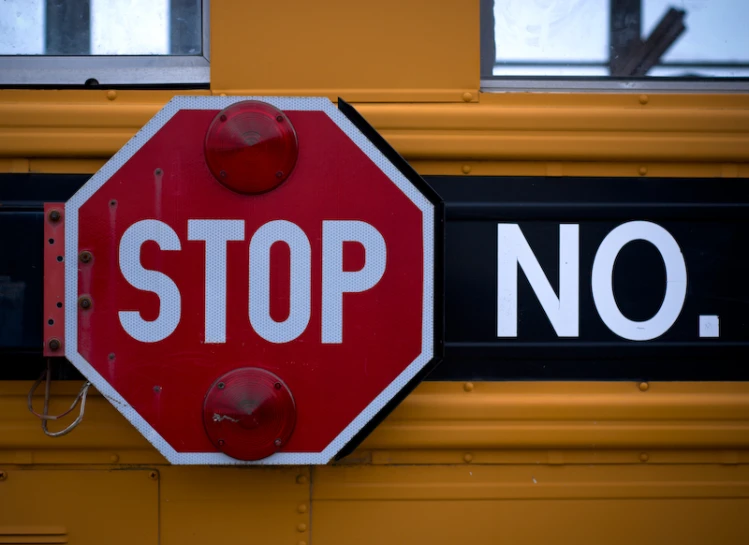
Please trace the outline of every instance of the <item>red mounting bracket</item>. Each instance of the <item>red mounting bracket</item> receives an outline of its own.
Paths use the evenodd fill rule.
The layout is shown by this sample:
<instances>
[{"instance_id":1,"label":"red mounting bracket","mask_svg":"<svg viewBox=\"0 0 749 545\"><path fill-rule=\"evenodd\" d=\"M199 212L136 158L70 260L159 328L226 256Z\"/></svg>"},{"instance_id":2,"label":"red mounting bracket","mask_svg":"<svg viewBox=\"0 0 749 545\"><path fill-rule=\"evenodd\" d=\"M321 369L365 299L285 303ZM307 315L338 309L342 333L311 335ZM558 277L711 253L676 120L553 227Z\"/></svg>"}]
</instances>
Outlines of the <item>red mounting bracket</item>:
<instances>
[{"instance_id":1,"label":"red mounting bracket","mask_svg":"<svg viewBox=\"0 0 749 545\"><path fill-rule=\"evenodd\" d=\"M65 247L65 203L45 203L44 208L45 215L44 224L44 253L43 332L44 343L43 354L48 357L64 356L65 350L65 306L65 265L64 261Z\"/></svg>"}]
</instances>

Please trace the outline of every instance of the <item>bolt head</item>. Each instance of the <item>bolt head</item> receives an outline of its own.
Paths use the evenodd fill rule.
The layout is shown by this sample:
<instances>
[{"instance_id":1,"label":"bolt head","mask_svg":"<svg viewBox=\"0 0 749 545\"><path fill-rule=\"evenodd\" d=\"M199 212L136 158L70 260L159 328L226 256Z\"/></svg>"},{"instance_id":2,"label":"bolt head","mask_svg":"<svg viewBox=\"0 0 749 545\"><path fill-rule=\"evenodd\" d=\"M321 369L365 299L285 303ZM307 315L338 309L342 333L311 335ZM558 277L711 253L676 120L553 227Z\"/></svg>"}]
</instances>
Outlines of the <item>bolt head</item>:
<instances>
[{"instance_id":1,"label":"bolt head","mask_svg":"<svg viewBox=\"0 0 749 545\"><path fill-rule=\"evenodd\" d=\"M79 303L80 307L85 310L91 308L92 304L90 297L86 296L80 298Z\"/></svg>"},{"instance_id":2,"label":"bolt head","mask_svg":"<svg viewBox=\"0 0 749 545\"><path fill-rule=\"evenodd\" d=\"M91 252L87 251L84 251L80 253L79 258L82 263L88 263L92 260L92 256Z\"/></svg>"},{"instance_id":3,"label":"bolt head","mask_svg":"<svg viewBox=\"0 0 749 545\"><path fill-rule=\"evenodd\" d=\"M61 219L61 215L59 211L57 210L52 210L49 214L49 220L53 222L57 222Z\"/></svg>"},{"instance_id":4,"label":"bolt head","mask_svg":"<svg viewBox=\"0 0 749 545\"><path fill-rule=\"evenodd\" d=\"M56 351L60 349L61 345L60 340L56 338L53 338L49 340L48 344L48 348L52 351Z\"/></svg>"}]
</instances>

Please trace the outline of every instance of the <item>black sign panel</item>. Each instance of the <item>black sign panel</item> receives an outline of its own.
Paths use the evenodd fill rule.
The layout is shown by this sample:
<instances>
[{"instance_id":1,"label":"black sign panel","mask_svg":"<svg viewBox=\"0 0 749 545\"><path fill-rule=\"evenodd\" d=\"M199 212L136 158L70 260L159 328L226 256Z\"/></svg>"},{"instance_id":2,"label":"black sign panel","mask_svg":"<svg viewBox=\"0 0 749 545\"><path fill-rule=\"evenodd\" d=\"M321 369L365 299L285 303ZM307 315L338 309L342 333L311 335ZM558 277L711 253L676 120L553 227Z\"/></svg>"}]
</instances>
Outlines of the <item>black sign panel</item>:
<instances>
[{"instance_id":1,"label":"black sign panel","mask_svg":"<svg viewBox=\"0 0 749 545\"><path fill-rule=\"evenodd\" d=\"M749 380L749 181L735 179L512 178L506 177L426 177L446 203L445 286L446 347L444 360L426 380ZM41 368L43 201L66 201L89 177L85 175L0 174L0 367L0 379L36 379ZM72 366L60 369L60 378L78 376ZM594 277L598 279L598 296L594 290Z\"/></svg>"},{"instance_id":2,"label":"black sign panel","mask_svg":"<svg viewBox=\"0 0 749 545\"><path fill-rule=\"evenodd\" d=\"M429 177L429 181L446 201L446 359L430 376L430 380L575 379L746 380L749 374L749 183L733 179L621 179Z\"/></svg>"}]
</instances>

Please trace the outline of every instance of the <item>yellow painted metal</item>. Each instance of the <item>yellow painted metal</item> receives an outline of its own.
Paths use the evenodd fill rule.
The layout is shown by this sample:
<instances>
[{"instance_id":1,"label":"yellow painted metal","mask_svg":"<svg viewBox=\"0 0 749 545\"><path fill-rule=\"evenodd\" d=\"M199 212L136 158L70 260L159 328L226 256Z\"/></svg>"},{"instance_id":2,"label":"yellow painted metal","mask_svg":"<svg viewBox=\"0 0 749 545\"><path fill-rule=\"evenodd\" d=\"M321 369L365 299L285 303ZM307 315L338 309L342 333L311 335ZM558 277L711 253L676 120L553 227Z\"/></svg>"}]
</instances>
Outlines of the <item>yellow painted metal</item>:
<instances>
[{"instance_id":1,"label":"yellow painted metal","mask_svg":"<svg viewBox=\"0 0 749 545\"><path fill-rule=\"evenodd\" d=\"M240 94L325 96L355 101L423 101L460 102L477 99L479 83L478 1L442 0L439 5L422 1L380 0L376 4L354 3L344 0L327 0L324 4L307 2L271 2L260 5L242 0L223 0L211 3L211 87L216 92Z\"/></svg>"},{"instance_id":2,"label":"yellow painted metal","mask_svg":"<svg viewBox=\"0 0 749 545\"><path fill-rule=\"evenodd\" d=\"M511 543L516 544L566 543L583 545L644 543L715 544L745 544L749 529L746 511L749 506L749 467L710 465L603 465L591 466L533 464L508 466L375 466L321 467L314 470L312 523L315 539L330 545L351 543L353 534L358 544L462 543L481 544Z\"/></svg>"},{"instance_id":3,"label":"yellow painted metal","mask_svg":"<svg viewBox=\"0 0 749 545\"><path fill-rule=\"evenodd\" d=\"M98 468L45 468L3 465L0 469L6 476L0 483L0 543L91 543L155 545L159 542L159 492L158 471L146 468L114 470Z\"/></svg>"},{"instance_id":4,"label":"yellow painted metal","mask_svg":"<svg viewBox=\"0 0 749 545\"><path fill-rule=\"evenodd\" d=\"M749 450L749 384L728 382L702 383L653 383L643 392L638 383L626 382L597 383L593 382L477 382L469 392L461 382L430 382L421 384L365 441L353 460L361 457L374 463L417 463L417 457L439 450L437 462L458 461L469 451L477 463L496 463L505 449L513 450L512 463L534 463L558 456L550 451L566 453L560 458L593 463L605 451L603 462L622 461L637 462L640 451L683 449L691 452L688 458L658 458L709 462L746 459L744 451ZM105 399L93 391L87 404L85 422L72 433L55 440L41 434L38 421L27 412L24 401L31 384L26 382L1 382L0 393L0 463L69 463L88 452L85 463L109 463L115 454L119 463L158 464L166 463L150 445ZM80 385L75 383L54 383L52 411L65 407ZM615 458L605 457L617 450Z\"/></svg>"},{"instance_id":5,"label":"yellow painted metal","mask_svg":"<svg viewBox=\"0 0 749 545\"><path fill-rule=\"evenodd\" d=\"M179 544L190 543L231 543L248 542L271 543L294 543L309 536L309 471L305 469L284 468L249 470L235 468L149 467L134 467L119 464L108 467L71 465L46 467L42 466L0 465L4 476L0 482L0 544L35 543ZM305 525L306 529L300 532L299 525Z\"/></svg>"},{"instance_id":6,"label":"yellow painted metal","mask_svg":"<svg viewBox=\"0 0 749 545\"><path fill-rule=\"evenodd\" d=\"M168 466L159 469L161 477L160 502L161 545L232 543L295 544L299 541L310 541L309 501L310 495L309 470L305 468L225 468Z\"/></svg>"},{"instance_id":7,"label":"yellow painted metal","mask_svg":"<svg viewBox=\"0 0 749 545\"><path fill-rule=\"evenodd\" d=\"M656 95L644 106L636 95L544 95L543 100L536 95L482 94L478 104L384 103L358 103L354 105L401 154L424 174L490 175L691 176L749 177L749 95ZM174 93L162 91L120 91L113 101L102 91L50 91L0 90L0 170L7 172L94 172L141 128Z\"/></svg>"}]
</instances>

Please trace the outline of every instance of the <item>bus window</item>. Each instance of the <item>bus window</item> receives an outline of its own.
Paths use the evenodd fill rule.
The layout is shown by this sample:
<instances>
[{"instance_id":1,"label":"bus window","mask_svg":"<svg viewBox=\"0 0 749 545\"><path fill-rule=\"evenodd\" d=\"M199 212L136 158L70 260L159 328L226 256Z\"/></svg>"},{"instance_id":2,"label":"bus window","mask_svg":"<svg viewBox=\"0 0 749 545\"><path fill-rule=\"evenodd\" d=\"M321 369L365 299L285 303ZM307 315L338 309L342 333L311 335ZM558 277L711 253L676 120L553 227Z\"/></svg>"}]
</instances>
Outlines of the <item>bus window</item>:
<instances>
[{"instance_id":1,"label":"bus window","mask_svg":"<svg viewBox=\"0 0 749 545\"><path fill-rule=\"evenodd\" d=\"M749 20L749 2L735 0L482 0L482 85L490 87L512 86L512 79L528 80L533 78L546 79L548 87L554 87L549 78L573 80L567 87L611 88L616 89L658 87L665 89L682 89L711 82L716 89L746 88L749 75L749 35L743 29L744 21Z\"/></svg>"},{"instance_id":2,"label":"bus window","mask_svg":"<svg viewBox=\"0 0 749 545\"><path fill-rule=\"evenodd\" d=\"M0 84L42 85L47 84L208 84L208 63L207 2L198 0L6 0L0 3Z\"/></svg>"}]
</instances>

